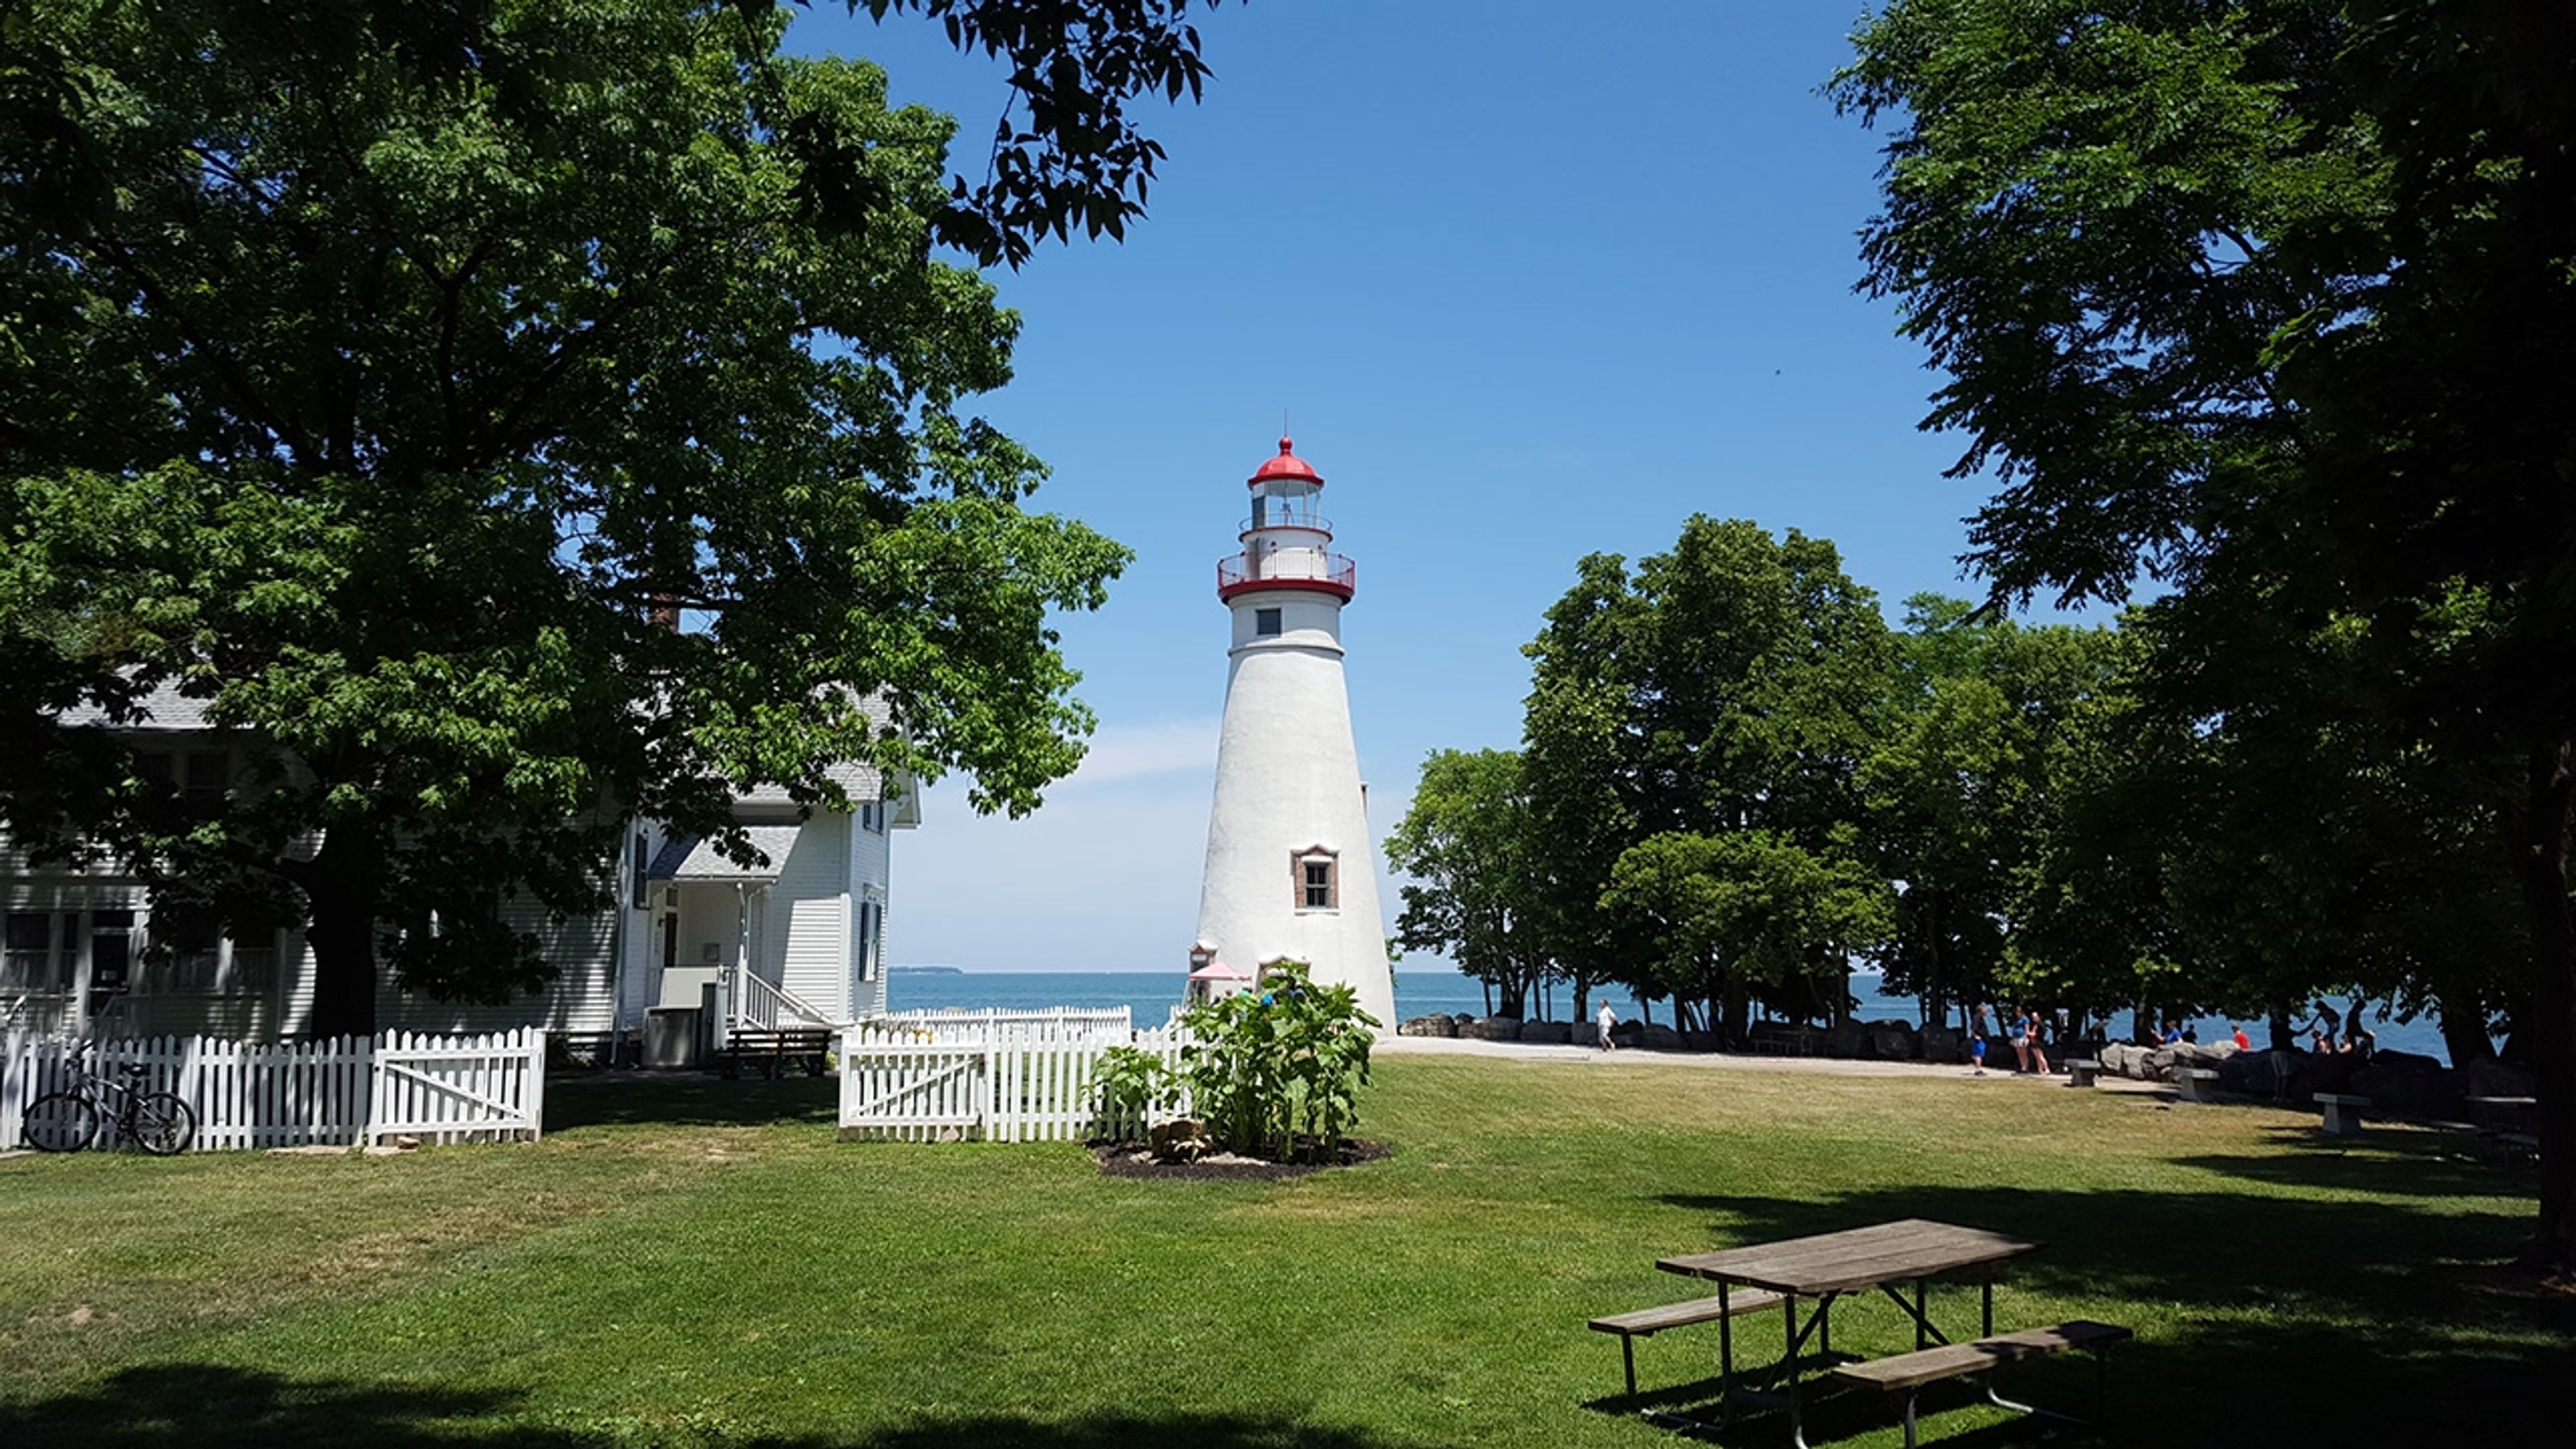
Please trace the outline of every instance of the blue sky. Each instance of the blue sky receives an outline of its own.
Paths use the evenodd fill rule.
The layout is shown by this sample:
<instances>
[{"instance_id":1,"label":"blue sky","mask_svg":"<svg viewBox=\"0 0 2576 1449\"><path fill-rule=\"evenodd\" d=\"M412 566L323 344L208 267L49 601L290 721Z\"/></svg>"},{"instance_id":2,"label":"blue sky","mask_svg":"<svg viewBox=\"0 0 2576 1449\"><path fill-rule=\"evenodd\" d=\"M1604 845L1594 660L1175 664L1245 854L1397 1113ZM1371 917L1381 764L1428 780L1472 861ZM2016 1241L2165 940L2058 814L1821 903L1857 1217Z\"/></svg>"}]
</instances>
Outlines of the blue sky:
<instances>
[{"instance_id":1,"label":"blue sky","mask_svg":"<svg viewBox=\"0 0 2576 1449\"><path fill-rule=\"evenodd\" d=\"M1920 589L1973 593L1955 563L1982 484L1941 478L1959 443L1916 431L1935 378L1887 304L1857 295L1856 231L1874 211L1879 138L1835 114L1816 89L1844 58L1855 14L1827 0L1645 0L1612 8L1499 0L1255 0L1198 17L1215 77L1202 104L1150 115L1169 153L1146 220L1125 242L1054 246L998 285L1025 317L1015 382L980 409L1054 467L1037 505L1080 517L1138 551L1105 611L1064 621L1065 646L1103 723L1088 764L1025 821L975 819L953 780L928 791L925 825L897 842L894 959L984 970L1180 970L1193 932L1228 632L1212 573L1243 510L1243 478L1273 451L1283 411L1360 573L1345 625L1351 705L1378 833L1399 817L1428 750L1516 745L1528 672L1520 651L1587 551L1640 555L1666 548L1694 510L1833 538L1853 575L1891 604ZM896 97L959 114L968 147L989 134L1005 96L996 71L948 52L936 26L902 18L877 28L826 0L792 31L797 48L867 55L887 65Z\"/></svg>"}]
</instances>

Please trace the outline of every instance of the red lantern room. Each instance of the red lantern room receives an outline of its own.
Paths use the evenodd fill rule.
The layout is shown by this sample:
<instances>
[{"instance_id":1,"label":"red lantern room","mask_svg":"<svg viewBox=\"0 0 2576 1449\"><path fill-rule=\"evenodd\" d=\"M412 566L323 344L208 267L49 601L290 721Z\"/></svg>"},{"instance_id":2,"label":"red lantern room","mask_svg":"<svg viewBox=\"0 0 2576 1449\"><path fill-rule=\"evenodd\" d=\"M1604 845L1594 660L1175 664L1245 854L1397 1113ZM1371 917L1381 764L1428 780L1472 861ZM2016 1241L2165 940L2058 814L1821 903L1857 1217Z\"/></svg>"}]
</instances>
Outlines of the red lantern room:
<instances>
[{"instance_id":1,"label":"red lantern room","mask_svg":"<svg viewBox=\"0 0 2576 1449\"><path fill-rule=\"evenodd\" d=\"M1282 436L1277 456L1266 461L1248 480L1252 510L1239 529L1242 550L1218 563L1218 594L1225 602L1248 592L1275 590L1321 592L1347 603L1354 594L1356 565L1346 556L1328 550L1333 537L1330 522L1318 511L1323 480L1308 463L1294 455L1292 439Z\"/></svg>"}]
</instances>

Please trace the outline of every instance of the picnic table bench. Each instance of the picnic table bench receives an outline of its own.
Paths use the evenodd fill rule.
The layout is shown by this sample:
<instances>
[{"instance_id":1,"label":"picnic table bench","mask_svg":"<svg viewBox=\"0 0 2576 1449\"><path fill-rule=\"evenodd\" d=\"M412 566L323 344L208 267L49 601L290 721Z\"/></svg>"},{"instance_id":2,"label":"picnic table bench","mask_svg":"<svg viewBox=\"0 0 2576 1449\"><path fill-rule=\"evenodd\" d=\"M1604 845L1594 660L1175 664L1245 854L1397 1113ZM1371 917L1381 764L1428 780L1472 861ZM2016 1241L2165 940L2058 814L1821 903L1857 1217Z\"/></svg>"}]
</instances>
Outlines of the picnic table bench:
<instances>
[{"instance_id":1,"label":"picnic table bench","mask_svg":"<svg viewBox=\"0 0 2576 1449\"><path fill-rule=\"evenodd\" d=\"M2069 1086L2089 1089L2094 1086L2102 1064L2096 1059L2069 1059L2066 1064L2069 1074Z\"/></svg>"},{"instance_id":2,"label":"picnic table bench","mask_svg":"<svg viewBox=\"0 0 2576 1449\"><path fill-rule=\"evenodd\" d=\"M2100 1415L2105 1367L2101 1353L2109 1344L2133 1337L2127 1328L2085 1320L2074 1321L1921 1350L1909 1354L1840 1365L1831 1370L1831 1377L1864 1387L1905 1392L1904 1443L1910 1449L1916 1445L1916 1411L1920 1390L1929 1384L1957 1377L1985 1374L2006 1365L2074 1349L2090 1349L2097 1354L2096 1417ZM2057 1418L2066 1417L2001 1398L1988 1381L1988 1401L2019 1412Z\"/></svg>"},{"instance_id":3,"label":"picnic table bench","mask_svg":"<svg viewBox=\"0 0 2576 1449\"><path fill-rule=\"evenodd\" d=\"M1907 1388L2066 1348L2095 1346L2127 1333L2107 1325L2065 1324L1998 1337L1993 1330L1993 1268L2040 1246L2000 1233L1916 1219L1802 1238L1658 1260L1659 1269L1713 1280L1735 1289L1738 1301L1749 1291L1770 1295L1783 1310L1783 1356L1753 1387L1738 1387L1731 1359L1722 1360L1721 1400L1728 1419L1714 1426L1665 1415L1694 1432L1726 1427L1737 1401L1786 1410L1793 1449L1805 1449L1800 1385L1802 1358L1812 1338L1817 1352L1831 1359L1830 1310L1843 1294L1878 1289L1914 1321L1917 1353L1887 1359L1879 1387ZM1952 1345L1926 1311L1926 1282L1972 1270L1981 1270L1981 1337L1973 1344ZM2027 1413L2044 1412L1994 1397L1994 1402ZM1915 1397L1908 1392L1909 1443ZM1911 1283L1910 1298L1898 1285Z\"/></svg>"},{"instance_id":4,"label":"picnic table bench","mask_svg":"<svg viewBox=\"0 0 2576 1449\"><path fill-rule=\"evenodd\" d=\"M2319 1092L2313 1097L2323 1108L2322 1132L2332 1136L2358 1136L2363 1132L2359 1112L2372 1106L2372 1099L2366 1096Z\"/></svg>"},{"instance_id":5,"label":"picnic table bench","mask_svg":"<svg viewBox=\"0 0 2576 1449\"><path fill-rule=\"evenodd\" d=\"M2216 1101L2216 1084L2220 1075L2216 1070L2207 1068L2188 1068L2177 1070L2172 1074L2179 1101L2207 1103Z\"/></svg>"},{"instance_id":6,"label":"picnic table bench","mask_svg":"<svg viewBox=\"0 0 2576 1449\"><path fill-rule=\"evenodd\" d=\"M1748 1045L1757 1054L1807 1056L1815 1055L1818 1035L1812 1028L1799 1024L1780 1022L1756 1022L1748 1029Z\"/></svg>"},{"instance_id":7,"label":"picnic table bench","mask_svg":"<svg viewBox=\"0 0 2576 1449\"><path fill-rule=\"evenodd\" d=\"M1722 1372L1732 1375L1732 1338L1725 1319L1770 1308L1780 1302L1779 1295L1755 1291L1744 1291L1591 1319L1586 1326L1595 1331L1617 1334L1621 1338L1627 1397L1635 1398L1637 1390L1633 1345L1635 1338L1648 1337L1667 1329L1715 1321L1720 1323Z\"/></svg>"},{"instance_id":8,"label":"picnic table bench","mask_svg":"<svg viewBox=\"0 0 2576 1449\"><path fill-rule=\"evenodd\" d=\"M826 1054L831 1050L834 1031L828 1027L766 1028L735 1029L729 1036L722 1055L722 1073L728 1079L739 1079L745 1066L751 1066L771 1081L783 1076L790 1065L800 1066L811 1076L825 1076Z\"/></svg>"},{"instance_id":9,"label":"picnic table bench","mask_svg":"<svg viewBox=\"0 0 2576 1449\"><path fill-rule=\"evenodd\" d=\"M2537 1098L2528 1096L2468 1096L2465 1103L2482 1126L2507 1129L2530 1122L2536 1113Z\"/></svg>"}]
</instances>

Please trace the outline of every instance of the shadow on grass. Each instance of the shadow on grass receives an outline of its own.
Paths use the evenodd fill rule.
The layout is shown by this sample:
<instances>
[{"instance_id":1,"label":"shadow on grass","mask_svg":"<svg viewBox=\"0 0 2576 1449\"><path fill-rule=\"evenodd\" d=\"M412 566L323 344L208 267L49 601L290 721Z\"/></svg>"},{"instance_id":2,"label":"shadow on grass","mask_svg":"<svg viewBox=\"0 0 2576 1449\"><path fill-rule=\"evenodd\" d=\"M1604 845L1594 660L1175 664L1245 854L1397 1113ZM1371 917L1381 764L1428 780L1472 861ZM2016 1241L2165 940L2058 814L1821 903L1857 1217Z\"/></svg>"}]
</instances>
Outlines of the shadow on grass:
<instances>
[{"instance_id":1,"label":"shadow on grass","mask_svg":"<svg viewBox=\"0 0 2576 1449\"><path fill-rule=\"evenodd\" d=\"M2472 1134L2440 1131L2373 1132L2357 1138L2330 1138L2313 1130L2284 1127L2265 1133L2269 1153L2189 1156L2174 1159L2175 1164L2274 1186L2434 1198L2536 1194L2537 1170L2481 1153L2482 1140Z\"/></svg>"},{"instance_id":2,"label":"shadow on grass","mask_svg":"<svg viewBox=\"0 0 2576 1449\"><path fill-rule=\"evenodd\" d=\"M2074 1304L2064 1312L2136 1326L2140 1338L2113 1351L2107 1442L2173 1442L2177 1403L2209 1434L2276 1433L2336 1445L2439 1442L2470 1434L2534 1443L2564 1434L2565 1379L2576 1366L2576 1296L2544 1290L2501 1269L2532 1231L2525 1214L2436 1205L2420 1183L2396 1189L2422 1200L2394 1202L2157 1189L2076 1191L2016 1186L1885 1187L1810 1200L1667 1193L1662 1201L1710 1215L1715 1243L1760 1242L1917 1217L1993 1229L2046 1245L1999 1268L1998 1330L2034 1326L2013 1316L2014 1289ZM2263 1159L2212 1158L2196 1164L2271 1184L2324 1190L2391 1189L2391 1179L2449 1172L2439 1160L2369 1162L2361 1175L2346 1157L2324 1152ZM1901 1351L1910 1329L1875 1294L1847 1296L1835 1313L1836 1345L1874 1353ZM1964 1283L1933 1287L1932 1315L1957 1337L1976 1328L1976 1293ZM1894 1396L1844 1394L1864 1402L1851 1426L1812 1425L1811 1439L1892 1423L1902 1406ZM2017 1369L2004 1383L2077 1383L2089 1372L2079 1361ZM2084 1412L2089 1383L2069 1395L2038 1386L2029 1400ZM2503 1192L2491 1172L2463 1192Z\"/></svg>"},{"instance_id":3,"label":"shadow on grass","mask_svg":"<svg viewBox=\"0 0 2576 1449\"><path fill-rule=\"evenodd\" d=\"M595 1078L559 1077L548 1080L544 1128L549 1134L597 1126L652 1125L697 1126L751 1126L788 1123L833 1127L837 1121L837 1084L833 1079L792 1076L773 1081L750 1077L733 1081L695 1073L662 1078L622 1074Z\"/></svg>"},{"instance_id":4,"label":"shadow on grass","mask_svg":"<svg viewBox=\"0 0 2576 1449\"><path fill-rule=\"evenodd\" d=\"M0 1445L81 1449L447 1449L936 1449L1115 1449L1143 1445L1214 1449L1398 1449L1394 1441L1349 1431L1232 1415L1183 1413L1120 1415L1051 1423L1010 1415L947 1418L848 1438L735 1431L689 1417L624 1417L591 1425L550 1426L513 1421L525 1408L515 1393L296 1378L212 1365L159 1365L127 1369L86 1390L26 1404L0 1403Z\"/></svg>"}]
</instances>

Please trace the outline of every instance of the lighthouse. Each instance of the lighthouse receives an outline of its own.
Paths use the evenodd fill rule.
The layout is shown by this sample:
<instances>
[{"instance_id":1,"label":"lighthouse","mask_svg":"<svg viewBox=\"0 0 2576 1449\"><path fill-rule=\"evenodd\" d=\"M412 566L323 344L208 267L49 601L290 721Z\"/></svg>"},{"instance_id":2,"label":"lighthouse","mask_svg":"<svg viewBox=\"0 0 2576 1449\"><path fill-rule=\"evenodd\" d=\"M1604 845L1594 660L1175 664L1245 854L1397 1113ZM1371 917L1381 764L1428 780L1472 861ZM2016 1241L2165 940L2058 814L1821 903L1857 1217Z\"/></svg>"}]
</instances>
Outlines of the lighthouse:
<instances>
[{"instance_id":1,"label":"lighthouse","mask_svg":"<svg viewBox=\"0 0 2576 1449\"><path fill-rule=\"evenodd\" d=\"M1313 981L1355 987L1360 1006L1391 1033L1397 1020L1344 674L1340 616L1355 590L1355 564L1332 549L1333 529L1319 508L1324 479L1281 438L1278 451L1249 478L1249 513L1238 528L1239 551L1218 561L1216 592L1231 614L1229 669L1196 944L1191 952L1194 986L1237 982L1284 958L1308 963Z\"/></svg>"}]
</instances>

